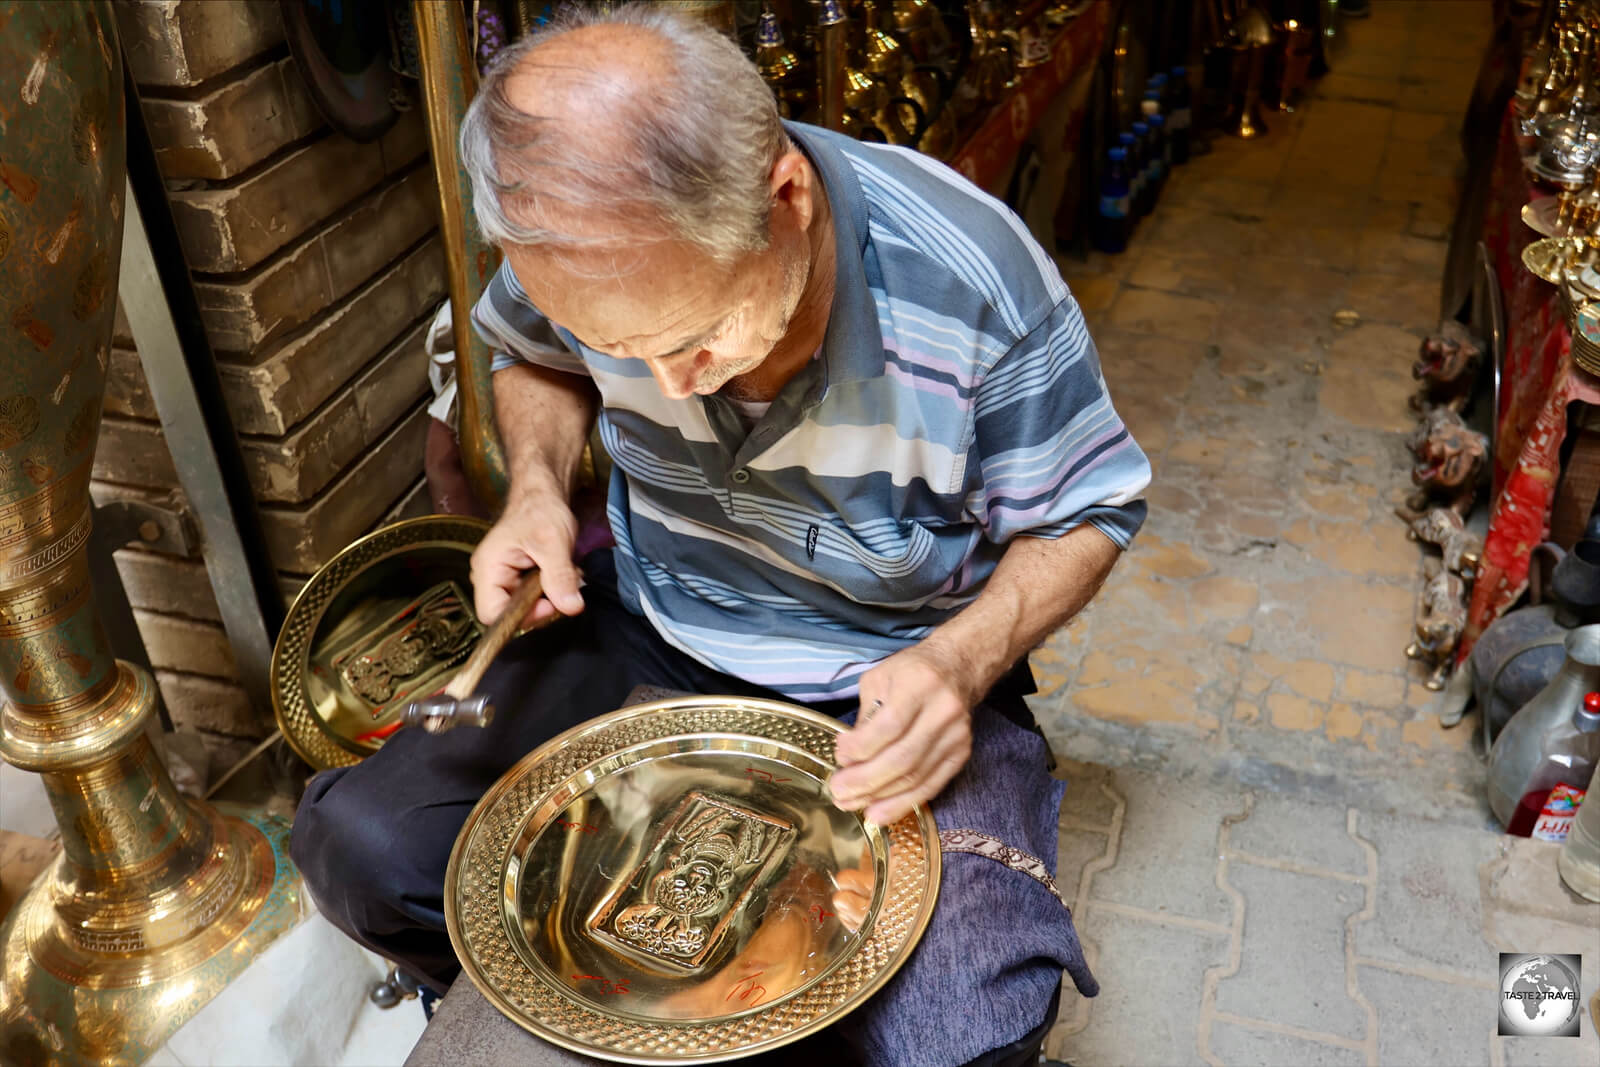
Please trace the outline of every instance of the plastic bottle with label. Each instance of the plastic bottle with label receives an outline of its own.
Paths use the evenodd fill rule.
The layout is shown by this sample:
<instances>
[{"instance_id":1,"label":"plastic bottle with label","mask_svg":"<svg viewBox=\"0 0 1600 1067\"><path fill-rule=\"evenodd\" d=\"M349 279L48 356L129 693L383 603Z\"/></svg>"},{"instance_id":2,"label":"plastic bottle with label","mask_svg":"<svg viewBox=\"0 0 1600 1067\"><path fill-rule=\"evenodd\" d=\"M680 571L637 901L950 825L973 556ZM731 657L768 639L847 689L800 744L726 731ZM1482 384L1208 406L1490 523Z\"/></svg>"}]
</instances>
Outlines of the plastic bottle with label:
<instances>
[{"instance_id":1,"label":"plastic bottle with label","mask_svg":"<svg viewBox=\"0 0 1600 1067\"><path fill-rule=\"evenodd\" d=\"M1113 254L1125 251L1132 228L1129 173L1126 148L1114 147L1108 150L1108 165L1102 181L1099 210L1092 236L1092 243L1097 250Z\"/></svg>"},{"instance_id":2,"label":"plastic bottle with label","mask_svg":"<svg viewBox=\"0 0 1600 1067\"><path fill-rule=\"evenodd\" d=\"M1515 714L1495 742L1490 755L1487 796L1492 810L1509 834L1562 840L1596 765L1600 760L1600 624L1575 628L1565 639L1566 660L1554 679Z\"/></svg>"},{"instance_id":3,"label":"plastic bottle with label","mask_svg":"<svg viewBox=\"0 0 1600 1067\"><path fill-rule=\"evenodd\" d=\"M1182 165L1188 162L1191 152L1191 128L1192 122L1191 91L1186 68L1179 65L1171 70L1166 93L1168 124L1168 138L1171 150L1171 162L1175 165Z\"/></svg>"}]
</instances>

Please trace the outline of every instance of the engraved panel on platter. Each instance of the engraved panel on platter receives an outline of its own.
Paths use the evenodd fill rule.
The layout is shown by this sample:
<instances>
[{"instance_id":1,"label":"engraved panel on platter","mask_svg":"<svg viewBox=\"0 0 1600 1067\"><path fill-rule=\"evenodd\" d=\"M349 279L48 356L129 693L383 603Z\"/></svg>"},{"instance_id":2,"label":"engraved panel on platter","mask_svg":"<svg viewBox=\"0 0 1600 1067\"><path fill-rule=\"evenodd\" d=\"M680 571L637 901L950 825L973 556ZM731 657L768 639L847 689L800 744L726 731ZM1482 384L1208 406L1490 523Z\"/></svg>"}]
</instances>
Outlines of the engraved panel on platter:
<instances>
[{"instance_id":1,"label":"engraved panel on platter","mask_svg":"<svg viewBox=\"0 0 1600 1067\"><path fill-rule=\"evenodd\" d=\"M695 791L687 794L663 825L642 862L604 900L586 923L591 937L626 954L680 971L696 972L710 961L724 934L755 895L772 880L796 837L792 823L748 809L723 796Z\"/></svg>"},{"instance_id":2,"label":"engraved panel on platter","mask_svg":"<svg viewBox=\"0 0 1600 1067\"><path fill-rule=\"evenodd\" d=\"M480 628L469 611L462 590L453 582L440 583L386 619L368 621L369 628L357 636L350 646L333 658L334 666L347 685L373 710L393 700L402 688L412 693L421 692L431 679L461 662L469 652Z\"/></svg>"}]
</instances>

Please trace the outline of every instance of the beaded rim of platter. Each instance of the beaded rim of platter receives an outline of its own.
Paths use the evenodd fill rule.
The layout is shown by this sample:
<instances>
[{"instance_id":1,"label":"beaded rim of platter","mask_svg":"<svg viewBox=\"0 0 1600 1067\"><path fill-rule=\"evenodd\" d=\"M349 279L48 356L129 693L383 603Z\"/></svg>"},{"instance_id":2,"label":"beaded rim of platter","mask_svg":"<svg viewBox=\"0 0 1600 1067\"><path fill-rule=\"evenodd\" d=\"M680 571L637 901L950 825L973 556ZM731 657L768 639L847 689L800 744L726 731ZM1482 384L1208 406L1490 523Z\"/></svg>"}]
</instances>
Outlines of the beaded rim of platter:
<instances>
[{"instance_id":1,"label":"beaded rim of platter","mask_svg":"<svg viewBox=\"0 0 1600 1067\"><path fill-rule=\"evenodd\" d=\"M339 552L308 580L290 606L274 646L270 672L270 686L275 717L286 741L296 753L317 771L359 763L365 756L338 742L327 730L311 704L306 683L312 641L323 628L327 607L350 582L371 568L408 551L427 546L459 546L468 557L491 525L482 519L456 515L429 515L390 524L362 537Z\"/></svg>"},{"instance_id":2,"label":"beaded rim of platter","mask_svg":"<svg viewBox=\"0 0 1600 1067\"><path fill-rule=\"evenodd\" d=\"M528 1031L561 1047L619 1062L694 1064L736 1059L782 1046L832 1024L875 994L908 959L931 919L940 886L941 856L935 818L925 804L883 830L897 861L889 868L881 907L862 924L869 931L831 973L796 995L738 1017L704 1023L648 1022L612 1015L577 1002L522 960L509 932L505 888L514 845L529 815L576 773L615 752L646 741L703 734L743 734L796 746L833 766L835 741L842 728L836 720L797 706L759 699L697 696L656 701L611 712L559 735L520 761L476 805L455 841L445 881L445 911L450 939L467 977L498 1010Z\"/></svg>"}]
</instances>

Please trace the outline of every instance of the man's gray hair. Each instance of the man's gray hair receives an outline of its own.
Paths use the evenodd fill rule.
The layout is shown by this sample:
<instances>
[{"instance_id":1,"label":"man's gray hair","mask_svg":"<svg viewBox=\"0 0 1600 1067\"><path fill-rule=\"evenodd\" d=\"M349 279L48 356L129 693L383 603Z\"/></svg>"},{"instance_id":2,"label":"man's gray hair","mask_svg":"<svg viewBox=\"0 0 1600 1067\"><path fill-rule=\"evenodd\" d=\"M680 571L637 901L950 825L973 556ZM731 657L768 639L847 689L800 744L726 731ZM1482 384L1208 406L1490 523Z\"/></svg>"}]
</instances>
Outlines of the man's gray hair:
<instances>
[{"instance_id":1,"label":"man's gray hair","mask_svg":"<svg viewBox=\"0 0 1600 1067\"><path fill-rule=\"evenodd\" d=\"M504 49L495 59L463 121L459 148L472 184L477 223L487 239L497 245L567 248L632 246L655 236L688 241L724 264L768 245L769 168L789 145L774 99L755 67L732 40L701 22L674 14L669 4L635 4L608 11L575 6L563 11L549 27ZM574 29L605 24L629 25L661 36L671 74L637 93L608 119L612 128L595 134L562 115L531 115L512 105L506 89L530 52ZM586 219L591 224L573 228L574 219ZM539 77L537 57L528 71ZM604 159L590 153L609 148Z\"/></svg>"}]
</instances>

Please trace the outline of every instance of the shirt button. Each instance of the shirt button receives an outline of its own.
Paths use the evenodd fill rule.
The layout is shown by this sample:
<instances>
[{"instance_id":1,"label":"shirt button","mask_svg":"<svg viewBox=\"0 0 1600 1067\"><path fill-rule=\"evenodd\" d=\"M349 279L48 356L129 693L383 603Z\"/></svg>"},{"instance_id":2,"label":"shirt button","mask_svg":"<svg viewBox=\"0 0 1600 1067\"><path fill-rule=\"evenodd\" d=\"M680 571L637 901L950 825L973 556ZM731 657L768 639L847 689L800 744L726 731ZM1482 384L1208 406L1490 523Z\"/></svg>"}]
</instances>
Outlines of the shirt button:
<instances>
[{"instance_id":1,"label":"shirt button","mask_svg":"<svg viewBox=\"0 0 1600 1067\"><path fill-rule=\"evenodd\" d=\"M749 472L743 468L735 471L731 474L731 480L737 484L743 484L748 482L750 478Z\"/></svg>"}]
</instances>

